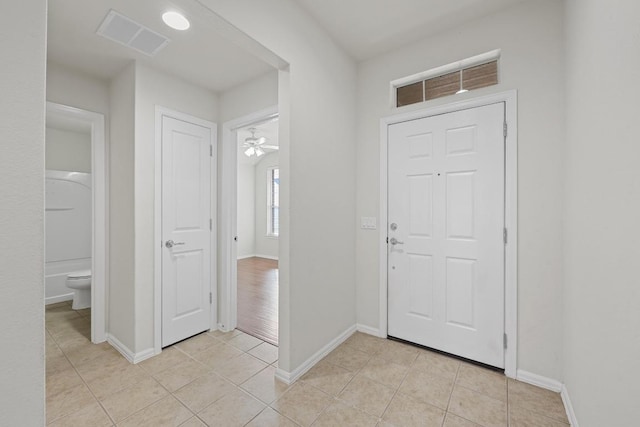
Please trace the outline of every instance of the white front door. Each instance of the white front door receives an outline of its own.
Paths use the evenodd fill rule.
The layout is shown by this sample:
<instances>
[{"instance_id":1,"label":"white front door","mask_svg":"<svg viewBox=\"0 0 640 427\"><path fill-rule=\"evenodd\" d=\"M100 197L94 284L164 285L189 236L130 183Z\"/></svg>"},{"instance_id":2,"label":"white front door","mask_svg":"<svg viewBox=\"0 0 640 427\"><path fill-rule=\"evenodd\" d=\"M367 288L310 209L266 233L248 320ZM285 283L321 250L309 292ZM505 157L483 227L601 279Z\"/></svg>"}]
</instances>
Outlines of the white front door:
<instances>
[{"instance_id":1,"label":"white front door","mask_svg":"<svg viewBox=\"0 0 640 427\"><path fill-rule=\"evenodd\" d=\"M210 329L211 297L212 288L211 229L212 222L211 201L211 148L215 129L163 115L162 121L162 346L164 347L206 330Z\"/></svg>"},{"instance_id":2,"label":"white front door","mask_svg":"<svg viewBox=\"0 0 640 427\"><path fill-rule=\"evenodd\" d=\"M388 168L388 335L497 367L504 368L504 185L505 179L503 126L505 114L504 102L395 124L389 127Z\"/></svg>"}]
</instances>

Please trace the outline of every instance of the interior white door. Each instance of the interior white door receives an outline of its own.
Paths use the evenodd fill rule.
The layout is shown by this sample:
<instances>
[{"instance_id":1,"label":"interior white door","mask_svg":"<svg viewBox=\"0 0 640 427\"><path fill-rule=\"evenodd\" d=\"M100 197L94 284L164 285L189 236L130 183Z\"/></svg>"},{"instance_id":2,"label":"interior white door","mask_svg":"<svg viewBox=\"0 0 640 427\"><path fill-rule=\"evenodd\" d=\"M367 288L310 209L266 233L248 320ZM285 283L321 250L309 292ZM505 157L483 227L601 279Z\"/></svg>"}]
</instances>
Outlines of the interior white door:
<instances>
[{"instance_id":1,"label":"interior white door","mask_svg":"<svg viewBox=\"0 0 640 427\"><path fill-rule=\"evenodd\" d=\"M162 116L162 297L162 347L166 346L206 330L210 329L211 295L211 225L212 221L211 204L211 147L214 129L166 116Z\"/></svg>"},{"instance_id":2,"label":"interior white door","mask_svg":"<svg viewBox=\"0 0 640 427\"><path fill-rule=\"evenodd\" d=\"M389 126L388 161L388 335L497 367L504 368L504 185L505 179L503 126L505 114L504 102L396 124Z\"/></svg>"}]
</instances>

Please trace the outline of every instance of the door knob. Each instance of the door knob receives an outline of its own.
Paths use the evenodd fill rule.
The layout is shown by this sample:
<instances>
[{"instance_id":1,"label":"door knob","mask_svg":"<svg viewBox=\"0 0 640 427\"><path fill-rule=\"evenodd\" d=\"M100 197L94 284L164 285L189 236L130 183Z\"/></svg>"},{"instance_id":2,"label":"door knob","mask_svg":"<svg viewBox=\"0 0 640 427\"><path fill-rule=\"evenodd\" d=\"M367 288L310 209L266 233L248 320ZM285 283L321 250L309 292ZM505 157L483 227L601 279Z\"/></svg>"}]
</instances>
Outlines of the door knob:
<instances>
[{"instance_id":1,"label":"door knob","mask_svg":"<svg viewBox=\"0 0 640 427\"><path fill-rule=\"evenodd\" d=\"M404 244L404 242L399 241L394 237L392 237L389 242L391 245L395 245Z\"/></svg>"},{"instance_id":2,"label":"door knob","mask_svg":"<svg viewBox=\"0 0 640 427\"><path fill-rule=\"evenodd\" d=\"M186 244L183 242L175 242L172 240L168 240L169 241L166 241L165 245L167 248L171 248L174 246L182 245Z\"/></svg>"}]
</instances>

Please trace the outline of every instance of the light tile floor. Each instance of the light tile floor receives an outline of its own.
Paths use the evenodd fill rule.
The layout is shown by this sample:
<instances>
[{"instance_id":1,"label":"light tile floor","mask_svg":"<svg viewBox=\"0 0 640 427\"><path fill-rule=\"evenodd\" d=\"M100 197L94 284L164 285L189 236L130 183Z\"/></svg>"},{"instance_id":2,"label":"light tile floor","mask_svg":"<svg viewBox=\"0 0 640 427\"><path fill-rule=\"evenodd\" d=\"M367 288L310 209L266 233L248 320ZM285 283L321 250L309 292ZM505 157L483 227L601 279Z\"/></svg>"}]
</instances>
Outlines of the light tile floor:
<instances>
[{"instance_id":1,"label":"light tile floor","mask_svg":"<svg viewBox=\"0 0 640 427\"><path fill-rule=\"evenodd\" d=\"M448 427L493 426L521 426L566 427L568 423L560 396L555 393L506 378L501 374L432 352L396 342L356 333L290 387L274 379L278 348L238 331L204 333L166 349L160 355L135 365L129 363L107 343L96 345L89 343L90 310L73 311L68 302L47 306L46 314L47 424L54 426L293 426L444 426Z\"/></svg>"}]
</instances>

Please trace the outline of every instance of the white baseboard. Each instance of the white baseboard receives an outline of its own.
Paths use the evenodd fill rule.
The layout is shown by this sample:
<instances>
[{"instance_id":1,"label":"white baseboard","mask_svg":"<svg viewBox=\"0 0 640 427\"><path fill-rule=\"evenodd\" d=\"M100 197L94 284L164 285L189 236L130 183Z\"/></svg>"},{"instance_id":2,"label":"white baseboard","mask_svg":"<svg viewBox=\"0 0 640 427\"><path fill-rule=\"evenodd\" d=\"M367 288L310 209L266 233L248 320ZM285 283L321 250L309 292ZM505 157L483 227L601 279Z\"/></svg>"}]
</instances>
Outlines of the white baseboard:
<instances>
[{"instance_id":1,"label":"white baseboard","mask_svg":"<svg viewBox=\"0 0 640 427\"><path fill-rule=\"evenodd\" d=\"M149 348L147 349L142 351L135 354L134 358L132 363L136 364L152 357L156 355L155 349L153 348Z\"/></svg>"},{"instance_id":2,"label":"white baseboard","mask_svg":"<svg viewBox=\"0 0 640 427\"><path fill-rule=\"evenodd\" d=\"M254 257L257 255L253 254L249 254L251 255L247 255L239 256L238 255L237 260L240 260Z\"/></svg>"},{"instance_id":3,"label":"white baseboard","mask_svg":"<svg viewBox=\"0 0 640 427\"><path fill-rule=\"evenodd\" d=\"M570 425L573 427L579 427L578 423L569 395L568 391L565 385L559 381L525 371L521 370L517 370L517 375L516 379L523 382L560 393Z\"/></svg>"},{"instance_id":4,"label":"white baseboard","mask_svg":"<svg viewBox=\"0 0 640 427\"><path fill-rule=\"evenodd\" d=\"M49 297L45 298L45 305L53 304L61 302L73 300L74 293L72 291L72 293L60 295L52 297Z\"/></svg>"},{"instance_id":5,"label":"white baseboard","mask_svg":"<svg viewBox=\"0 0 640 427\"><path fill-rule=\"evenodd\" d=\"M357 331L363 333L374 336L379 337L381 337L380 331L379 329L368 326L361 324L357 324L356 327Z\"/></svg>"},{"instance_id":6,"label":"white baseboard","mask_svg":"<svg viewBox=\"0 0 640 427\"><path fill-rule=\"evenodd\" d=\"M526 371L518 369L516 379L523 382L543 388L556 392L561 392L563 384L559 381Z\"/></svg>"},{"instance_id":7,"label":"white baseboard","mask_svg":"<svg viewBox=\"0 0 640 427\"><path fill-rule=\"evenodd\" d=\"M219 323L215 326L217 326L215 330L220 330L218 331L224 332L226 333L231 331L231 329L227 327L228 328L224 328L222 324L220 323ZM214 331L213 327L211 330L212 331Z\"/></svg>"},{"instance_id":8,"label":"white baseboard","mask_svg":"<svg viewBox=\"0 0 640 427\"><path fill-rule=\"evenodd\" d=\"M131 363L133 363L134 355L132 351L120 341L116 338L110 334L107 334L107 342L119 352Z\"/></svg>"},{"instance_id":9,"label":"white baseboard","mask_svg":"<svg viewBox=\"0 0 640 427\"><path fill-rule=\"evenodd\" d=\"M568 390L564 384L562 384L561 396L566 412L569 422L572 427L579 427L579 426L572 404L570 399Z\"/></svg>"},{"instance_id":10,"label":"white baseboard","mask_svg":"<svg viewBox=\"0 0 640 427\"><path fill-rule=\"evenodd\" d=\"M353 325L339 335L304 362L297 368L290 372L285 371L280 368L276 369L275 378L289 385L296 381L329 353L336 348L357 331L356 325Z\"/></svg>"},{"instance_id":11,"label":"white baseboard","mask_svg":"<svg viewBox=\"0 0 640 427\"><path fill-rule=\"evenodd\" d=\"M151 357L155 355L155 351L153 348L147 349L139 353L135 353L115 337L107 333L107 342L126 358L131 364L136 364Z\"/></svg>"}]
</instances>

